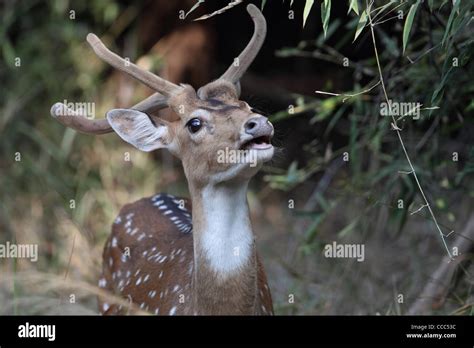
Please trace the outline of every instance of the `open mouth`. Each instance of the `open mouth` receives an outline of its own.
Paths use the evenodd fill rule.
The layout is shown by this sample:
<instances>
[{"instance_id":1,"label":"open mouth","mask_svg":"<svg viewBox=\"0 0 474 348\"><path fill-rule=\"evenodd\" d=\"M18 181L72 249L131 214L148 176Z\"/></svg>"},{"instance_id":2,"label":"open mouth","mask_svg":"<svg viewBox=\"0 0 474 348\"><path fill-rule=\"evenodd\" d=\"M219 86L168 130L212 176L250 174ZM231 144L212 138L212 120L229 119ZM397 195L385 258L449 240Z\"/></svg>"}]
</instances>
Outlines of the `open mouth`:
<instances>
[{"instance_id":1,"label":"open mouth","mask_svg":"<svg viewBox=\"0 0 474 348\"><path fill-rule=\"evenodd\" d=\"M258 149L267 149L273 146L271 144L271 140L270 136L260 136L243 143L240 148L241 150Z\"/></svg>"}]
</instances>

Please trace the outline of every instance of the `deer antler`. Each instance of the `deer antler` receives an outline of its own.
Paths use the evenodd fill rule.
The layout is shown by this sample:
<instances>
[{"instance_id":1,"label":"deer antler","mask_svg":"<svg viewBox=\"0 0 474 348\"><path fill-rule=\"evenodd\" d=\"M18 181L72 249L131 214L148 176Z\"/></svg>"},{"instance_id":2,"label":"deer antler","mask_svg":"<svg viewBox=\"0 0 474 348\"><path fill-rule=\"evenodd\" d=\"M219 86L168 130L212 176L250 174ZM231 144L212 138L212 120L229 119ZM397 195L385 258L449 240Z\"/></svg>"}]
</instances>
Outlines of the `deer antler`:
<instances>
[{"instance_id":1,"label":"deer antler","mask_svg":"<svg viewBox=\"0 0 474 348\"><path fill-rule=\"evenodd\" d=\"M106 47L96 35L89 33L87 36L87 40L98 57L111 65L117 69L126 73L138 80L152 89L168 97L183 89L182 87L157 76L150 72L142 69L114 53L108 49Z\"/></svg>"},{"instance_id":2,"label":"deer antler","mask_svg":"<svg viewBox=\"0 0 474 348\"><path fill-rule=\"evenodd\" d=\"M232 64L221 77L221 79L231 82L236 85L238 84L241 78L257 55L265 39L267 29L266 25L266 21L260 10L254 4L249 4L246 8L254 23L254 32L251 39L245 48L238 57L238 65Z\"/></svg>"},{"instance_id":3,"label":"deer antler","mask_svg":"<svg viewBox=\"0 0 474 348\"><path fill-rule=\"evenodd\" d=\"M65 126L72 128L80 132L88 134L103 134L110 133L114 131L106 119L94 120L90 119L85 115L79 111L75 111L69 108L64 103L57 103L52 106L50 114ZM156 111L168 107L167 98L157 93L155 93L132 107L130 108L146 113L152 113Z\"/></svg>"},{"instance_id":4,"label":"deer antler","mask_svg":"<svg viewBox=\"0 0 474 348\"><path fill-rule=\"evenodd\" d=\"M109 50L96 35L90 33L86 36L88 42L98 57L119 70L124 72L133 77L157 92L141 102L133 106L132 109L148 113L167 107L169 98L183 91L184 87L175 84L139 67ZM260 10L253 4L249 4L246 8L254 23L254 32L251 39L245 48L240 54L238 58L238 64L232 64L219 79L233 83L240 91L240 86L239 81L252 62L255 58L262 45L266 35L266 22L264 17ZM51 115L64 125L84 133L97 134L105 134L113 131L107 120L108 119L94 120L89 119L79 111L74 111L70 109L65 105L60 103L55 103L51 109Z\"/></svg>"},{"instance_id":5,"label":"deer antler","mask_svg":"<svg viewBox=\"0 0 474 348\"><path fill-rule=\"evenodd\" d=\"M126 60L109 50L96 35L91 33L87 35L87 40L97 56L117 69L126 73L158 92L145 99L131 108L142 112L149 113L168 107L167 101L169 97L181 91L183 87L177 85L140 68L134 64ZM84 133L95 134L103 134L113 132L113 130L106 119L96 120L88 119L82 112L72 110L62 103L55 103L51 109L51 115L64 125Z\"/></svg>"}]
</instances>

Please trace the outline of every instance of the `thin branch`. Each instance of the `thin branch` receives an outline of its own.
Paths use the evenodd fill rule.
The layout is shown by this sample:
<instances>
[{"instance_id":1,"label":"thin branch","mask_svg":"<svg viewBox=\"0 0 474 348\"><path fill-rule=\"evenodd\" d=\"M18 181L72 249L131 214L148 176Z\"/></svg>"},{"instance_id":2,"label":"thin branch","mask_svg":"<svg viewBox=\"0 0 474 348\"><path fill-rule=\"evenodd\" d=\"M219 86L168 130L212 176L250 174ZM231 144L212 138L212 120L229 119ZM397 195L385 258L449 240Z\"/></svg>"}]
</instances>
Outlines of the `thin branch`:
<instances>
[{"instance_id":1,"label":"thin branch","mask_svg":"<svg viewBox=\"0 0 474 348\"><path fill-rule=\"evenodd\" d=\"M194 19L194 21L198 21L207 19L223 13L228 10L240 4L244 0L234 0L230 2L226 5L226 6L220 9L209 14L204 15L196 19Z\"/></svg>"},{"instance_id":2,"label":"thin branch","mask_svg":"<svg viewBox=\"0 0 474 348\"><path fill-rule=\"evenodd\" d=\"M377 13L373 19L373 21L379 20L379 21L381 20L389 14L401 6L405 4L406 3L402 2L396 6L386 13L384 14L379 18L378 18L383 12L384 11L379 11L379 13ZM383 7L382 5L381 7Z\"/></svg>"},{"instance_id":3,"label":"thin branch","mask_svg":"<svg viewBox=\"0 0 474 348\"><path fill-rule=\"evenodd\" d=\"M394 16L389 18L382 21L381 21L374 23L374 26L382 24L396 18L398 18L398 15L396 15Z\"/></svg>"},{"instance_id":4,"label":"thin branch","mask_svg":"<svg viewBox=\"0 0 474 348\"><path fill-rule=\"evenodd\" d=\"M429 211L433 221L438 231L449 258L452 260L453 258L446 242L445 237L439 225L432 209L421 185L414 167L406 149L404 142L401 135L401 129L397 126L397 121L391 112L390 113L393 121L392 125L394 125L393 129L396 131L398 138L416 183L420 193ZM381 85L382 87L383 93L390 111L391 111L391 105L389 99L385 86L379 57L375 38L374 27L370 13L370 7L368 7L367 15L369 20L369 25L373 44L377 67L379 72ZM368 2L366 6L369 6Z\"/></svg>"},{"instance_id":5,"label":"thin branch","mask_svg":"<svg viewBox=\"0 0 474 348\"><path fill-rule=\"evenodd\" d=\"M354 94L340 94L322 91L317 90L315 93L320 94L330 95L335 96L342 96L344 97L342 100L343 103L348 99L356 96L364 94L370 91L380 84L381 83L380 81L375 84L367 89L366 89L362 91Z\"/></svg>"}]
</instances>

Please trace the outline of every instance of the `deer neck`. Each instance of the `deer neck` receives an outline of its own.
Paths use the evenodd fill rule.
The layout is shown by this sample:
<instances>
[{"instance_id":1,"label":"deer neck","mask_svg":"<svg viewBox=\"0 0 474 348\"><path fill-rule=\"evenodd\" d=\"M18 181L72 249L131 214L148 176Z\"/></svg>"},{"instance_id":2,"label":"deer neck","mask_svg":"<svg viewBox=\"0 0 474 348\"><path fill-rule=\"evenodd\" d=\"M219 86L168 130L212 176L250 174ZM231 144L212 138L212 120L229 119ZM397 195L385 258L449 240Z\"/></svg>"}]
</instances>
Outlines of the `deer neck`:
<instances>
[{"instance_id":1,"label":"deer neck","mask_svg":"<svg viewBox=\"0 0 474 348\"><path fill-rule=\"evenodd\" d=\"M198 314L252 314L255 306L257 279L257 269L255 243L249 215L249 210L246 196L247 192L248 181L235 183L215 184L206 186L200 189L191 189L194 244L193 301L194 312Z\"/></svg>"}]
</instances>

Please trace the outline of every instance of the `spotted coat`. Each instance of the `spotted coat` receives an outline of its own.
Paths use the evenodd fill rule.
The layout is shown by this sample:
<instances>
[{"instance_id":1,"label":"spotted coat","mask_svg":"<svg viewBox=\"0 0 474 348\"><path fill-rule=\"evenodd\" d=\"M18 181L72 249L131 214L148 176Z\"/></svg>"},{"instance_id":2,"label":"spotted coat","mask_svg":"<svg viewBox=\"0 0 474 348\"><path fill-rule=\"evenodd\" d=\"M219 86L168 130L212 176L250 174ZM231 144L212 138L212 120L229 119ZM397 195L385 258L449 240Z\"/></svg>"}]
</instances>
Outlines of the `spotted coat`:
<instances>
[{"instance_id":1,"label":"spotted coat","mask_svg":"<svg viewBox=\"0 0 474 348\"><path fill-rule=\"evenodd\" d=\"M194 264L191 204L189 200L166 194L158 194L150 198L144 198L123 207L119 215L114 222L111 234L107 240L103 255L103 269L99 282L100 287L131 302L143 310L156 315L191 315L192 291L191 287ZM258 266L257 281L261 306L257 310L264 315L273 314L272 301L262 264L257 257ZM120 305L113 304L105 297L99 297L99 311L106 315L131 313Z\"/></svg>"}]
</instances>

